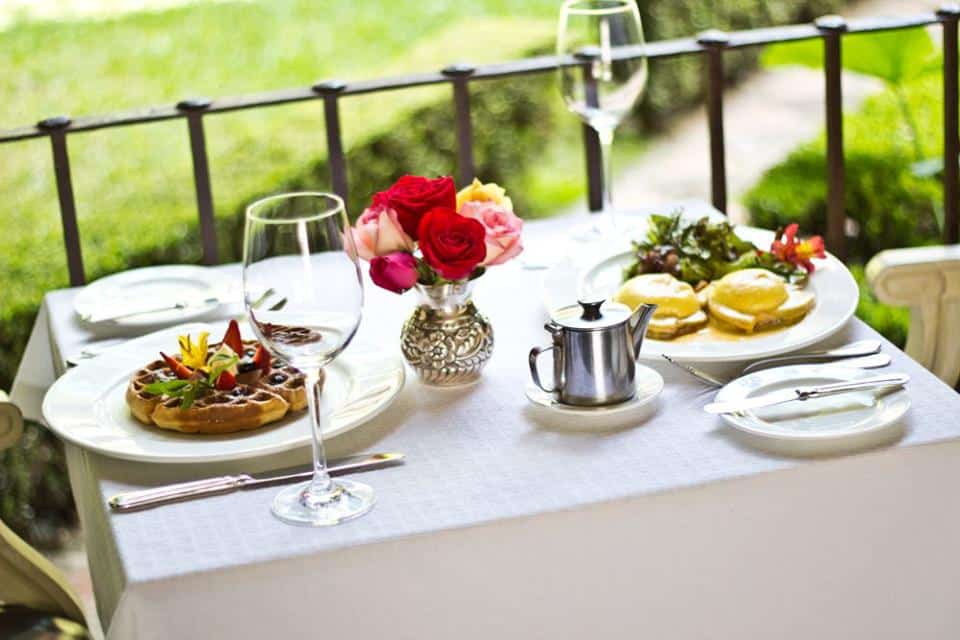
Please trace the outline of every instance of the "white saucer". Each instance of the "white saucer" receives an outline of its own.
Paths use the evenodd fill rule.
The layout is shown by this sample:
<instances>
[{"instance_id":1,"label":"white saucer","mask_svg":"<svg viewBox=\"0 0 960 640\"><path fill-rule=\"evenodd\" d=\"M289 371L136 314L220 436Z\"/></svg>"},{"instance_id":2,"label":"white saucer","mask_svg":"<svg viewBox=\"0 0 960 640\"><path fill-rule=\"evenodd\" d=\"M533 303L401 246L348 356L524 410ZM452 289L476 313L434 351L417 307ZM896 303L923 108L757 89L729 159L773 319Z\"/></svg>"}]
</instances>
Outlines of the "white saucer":
<instances>
[{"instance_id":1,"label":"white saucer","mask_svg":"<svg viewBox=\"0 0 960 640\"><path fill-rule=\"evenodd\" d=\"M892 441L902 435L903 427L901 419L911 404L907 391L899 389L894 391L870 390L783 404L734 414L725 414L721 417L731 426L744 434L749 444L779 453L794 455L832 454L870 448ZM738 400L786 388L856 380L876 375L875 371L833 365L800 365L763 370L734 380L717 392L716 401Z\"/></svg>"},{"instance_id":2,"label":"white saucer","mask_svg":"<svg viewBox=\"0 0 960 640\"><path fill-rule=\"evenodd\" d=\"M599 431L620 429L639 425L655 411L656 406L655 401L663 389L664 381L660 374L651 368L637 364L636 369L636 379L637 393L631 400L614 405L594 407L582 407L563 404L557 401L554 395L546 392L532 384L527 386L526 395L532 404L528 406L529 412L536 421L549 427L575 431Z\"/></svg>"}]
</instances>

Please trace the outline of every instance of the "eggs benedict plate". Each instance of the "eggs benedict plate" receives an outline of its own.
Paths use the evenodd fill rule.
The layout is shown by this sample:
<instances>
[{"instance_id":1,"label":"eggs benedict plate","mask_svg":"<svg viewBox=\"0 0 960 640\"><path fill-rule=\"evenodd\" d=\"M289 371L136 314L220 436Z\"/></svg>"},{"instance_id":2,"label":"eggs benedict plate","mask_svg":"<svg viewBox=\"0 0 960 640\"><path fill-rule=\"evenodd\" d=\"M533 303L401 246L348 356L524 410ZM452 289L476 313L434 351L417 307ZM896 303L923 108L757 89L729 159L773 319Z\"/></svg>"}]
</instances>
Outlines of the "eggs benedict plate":
<instances>
[{"instance_id":1,"label":"eggs benedict plate","mask_svg":"<svg viewBox=\"0 0 960 640\"><path fill-rule=\"evenodd\" d=\"M633 307L643 302L654 302L662 307L651 321L641 355L651 359L666 355L679 361L700 362L729 362L750 360L791 352L817 343L842 329L854 314L860 296L857 284L844 264L828 253L816 262L816 268L803 286L788 283L778 275L766 270L749 268L732 272L695 288L667 274L645 274L624 280L624 274L635 261L635 252L622 248L578 264L573 257L565 259L546 272L544 279L544 304L549 312L567 305L584 295L613 299ZM759 247L768 247L775 238L772 231L738 225L736 233Z\"/></svg>"}]
</instances>

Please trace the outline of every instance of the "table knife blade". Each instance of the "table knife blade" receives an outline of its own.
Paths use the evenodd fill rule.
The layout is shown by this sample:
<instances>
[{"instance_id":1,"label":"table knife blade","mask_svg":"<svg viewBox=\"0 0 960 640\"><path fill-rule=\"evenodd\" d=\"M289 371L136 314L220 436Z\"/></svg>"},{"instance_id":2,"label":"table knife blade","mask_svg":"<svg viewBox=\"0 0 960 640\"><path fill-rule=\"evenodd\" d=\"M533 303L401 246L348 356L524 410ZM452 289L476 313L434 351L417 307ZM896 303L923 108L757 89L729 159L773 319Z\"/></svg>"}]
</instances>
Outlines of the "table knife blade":
<instances>
[{"instance_id":1,"label":"table knife blade","mask_svg":"<svg viewBox=\"0 0 960 640\"><path fill-rule=\"evenodd\" d=\"M715 414L736 413L758 408L766 407L793 401L804 401L809 399L881 387L902 386L908 382L910 377L905 374L893 373L868 378L821 385L783 389L757 396L724 402L715 402L707 404L703 409L708 413Z\"/></svg>"},{"instance_id":2,"label":"table knife blade","mask_svg":"<svg viewBox=\"0 0 960 640\"><path fill-rule=\"evenodd\" d=\"M222 476L117 494L109 499L108 504L112 510L120 512L132 511L210 495L224 494L243 489L295 482L309 479L313 473L312 467L308 470L285 473L256 475L244 474ZM375 453L354 455L331 462L327 471L334 476L354 472L373 470L404 463L405 455L401 453Z\"/></svg>"}]
</instances>

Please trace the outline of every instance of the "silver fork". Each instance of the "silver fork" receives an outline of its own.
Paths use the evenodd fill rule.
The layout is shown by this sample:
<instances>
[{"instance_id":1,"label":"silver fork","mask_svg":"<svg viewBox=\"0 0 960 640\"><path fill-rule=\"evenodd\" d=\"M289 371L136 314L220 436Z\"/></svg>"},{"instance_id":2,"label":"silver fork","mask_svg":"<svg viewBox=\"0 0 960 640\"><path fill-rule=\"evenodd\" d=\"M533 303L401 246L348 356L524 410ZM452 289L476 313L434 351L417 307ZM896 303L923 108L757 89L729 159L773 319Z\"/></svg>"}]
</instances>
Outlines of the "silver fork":
<instances>
[{"instance_id":1,"label":"silver fork","mask_svg":"<svg viewBox=\"0 0 960 640\"><path fill-rule=\"evenodd\" d=\"M847 367L866 369L882 368L891 364L892 359L888 354L880 353L876 353L858 357L845 357L832 360L824 360L822 356L808 361L822 363L834 362ZM678 362L666 355L661 356L671 364L679 368L701 381L711 386L722 387L738 376L726 380L685 363ZM807 361L801 360L799 356L786 363L778 359L768 359L768 361L759 361L751 365L751 372L775 366L782 366L786 364L796 364ZM745 375L745 370L740 375Z\"/></svg>"}]
</instances>

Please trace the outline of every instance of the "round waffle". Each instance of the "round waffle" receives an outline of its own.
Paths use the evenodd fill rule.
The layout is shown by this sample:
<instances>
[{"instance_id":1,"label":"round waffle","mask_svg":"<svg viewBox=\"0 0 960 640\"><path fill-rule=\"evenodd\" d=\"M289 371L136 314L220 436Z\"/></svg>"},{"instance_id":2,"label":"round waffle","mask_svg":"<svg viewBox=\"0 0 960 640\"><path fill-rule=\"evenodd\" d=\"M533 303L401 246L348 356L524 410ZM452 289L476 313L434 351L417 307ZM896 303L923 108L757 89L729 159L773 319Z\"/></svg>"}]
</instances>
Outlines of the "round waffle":
<instances>
[{"instance_id":1,"label":"round waffle","mask_svg":"<svg viewBox=\"0 0 960 640\"><path fill-rule=\"evenodd\" d=\"M181 399L153 395L146 392L145 387L152 383L176 378L174 371L162 360L151 362L132 376L126 391L126 401L136 419L146 424L189 433L227 433L257 428L280 419L290 410L299 411L307 408L306 379L303 373L282 361L274 359L269 370L249 369L238 374L238 385L229 391L209 390L196 398L192 406L185 410L180 408ZM258 342L244 341L244 357L248 359L254 355ZM220 347L220 342L209 348L211 354Z\"/></svg>"},{"instance_id":2,"label":"round waffle","mask_svg":"<svg viewBox=\"0 0 960 640\"><path fill-rule=\"evenodd\" d=\"M189 433L219 434L254 429L280 419L287 413L289 405L283 398L267 390L249 385L240 384L228 391L210 391L197 398L188 410L181 409L181 400L177 398L168 398L158 404L151 415L153 423L159 427Z\"/></svg>"}]
</instances>

